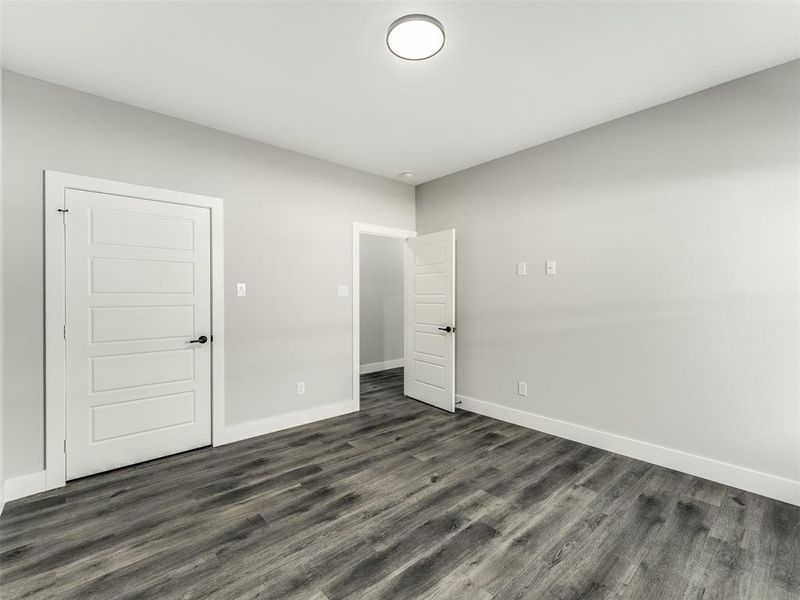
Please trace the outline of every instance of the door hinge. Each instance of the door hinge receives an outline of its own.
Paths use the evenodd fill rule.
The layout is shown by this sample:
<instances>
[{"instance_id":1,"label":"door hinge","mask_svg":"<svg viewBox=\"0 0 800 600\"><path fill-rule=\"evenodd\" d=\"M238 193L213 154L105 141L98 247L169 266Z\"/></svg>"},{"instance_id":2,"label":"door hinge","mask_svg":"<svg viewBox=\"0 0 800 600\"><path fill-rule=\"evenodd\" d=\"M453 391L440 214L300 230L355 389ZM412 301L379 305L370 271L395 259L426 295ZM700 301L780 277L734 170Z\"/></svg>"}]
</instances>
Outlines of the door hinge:
<instances>
[{"instance_id":1,"label":"door hinge","mask_svg":"<svg viewBox=\"0 0 800 600\"><path fill-rule=\"evenodd\" d=\"M66 327L64 324L63 329L63 337L66 342Z\"/></svg>"},{"instance_id":2,"label":"door hinge","mask_svg":"<svg viewBox=\"0 0 800 600\"><path fill-rule=\"evenodd\" d=\"M67 444L66 440L64 440L63 445L63 450L66 455L67 452Z\"/></svg>"}]
</instances>

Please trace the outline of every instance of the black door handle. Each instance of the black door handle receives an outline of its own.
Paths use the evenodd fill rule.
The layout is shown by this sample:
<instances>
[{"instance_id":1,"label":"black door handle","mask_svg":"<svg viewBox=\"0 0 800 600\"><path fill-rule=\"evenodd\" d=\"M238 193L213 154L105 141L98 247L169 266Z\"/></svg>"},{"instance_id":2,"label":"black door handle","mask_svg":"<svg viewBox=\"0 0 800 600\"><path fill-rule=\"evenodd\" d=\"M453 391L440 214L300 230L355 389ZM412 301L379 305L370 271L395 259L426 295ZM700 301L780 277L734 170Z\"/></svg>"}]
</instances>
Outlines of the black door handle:
<instances>
[{"instance_id":1,"label":"black door handle","mask_svg":"<svg viewBox=\"0 0 800 600\"><path fill-rule=\"evenodd\" d=\"M438 329L445 332L449 333L453 331L455 331L455 329L449 326L445 327L439 327Z\"/></svg>"},{"instance_id":2,"label":"black door handle","mask_svg":"<svg viewBox=\"0 0 800 600\"><path fill-rule=\"evenodd\" d=\"M194 343L205 344L208 340L209 339L205 336L202 335L197 338L198 339L192 340L191 339L189 343Z\"/></svg>"}]
</instances>

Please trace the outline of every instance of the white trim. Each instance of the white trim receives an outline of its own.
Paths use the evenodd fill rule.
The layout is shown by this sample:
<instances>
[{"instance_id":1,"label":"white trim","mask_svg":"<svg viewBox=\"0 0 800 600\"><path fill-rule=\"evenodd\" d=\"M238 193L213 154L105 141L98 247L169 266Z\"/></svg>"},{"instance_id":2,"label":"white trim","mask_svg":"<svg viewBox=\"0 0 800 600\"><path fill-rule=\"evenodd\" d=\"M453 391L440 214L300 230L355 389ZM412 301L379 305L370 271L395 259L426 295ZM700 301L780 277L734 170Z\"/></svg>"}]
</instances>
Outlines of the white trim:
<instances>
[{"instance_id":1,"label":"white trim","mask_svg":"<svg viewBox=\"0 0 800 600\"><path fill-rule=\"evenodd\" d=\"M739 466L642 441L576 424L480 400L459 394L460 408L483 415L575 441L731 486L800 506L800 482Z\"/></svg>"},{"instance_id":2,"label":"white trim","mask_svg":"<svg viewBox=\"0 0 800 600\"><path fill-rule=\"evenodd\" d=\"M352 320L352 379L353 411L360 410L360 288L360 237L361 233L404 240L416 236L416 232L412 231L357 222L353 222L352 259L352 307L353 311Z\"/></svg>"},{"instance_id":3,"label":"white trim","mask_svg":"<svg viewBox=\"0 0 800 600\"><path fill-rule=\"evenodd\" d=\"M366 374L402 367L404 366L404 358L395 359L360 365L360 374Z\"/></svg>"},{"instance_id":4,"label":"white trim","mask_svg":"<svg viewBox=\"0 0 800 600\"><path fill-rule=\"evenodd\" d=\"M224 359L224 254L223 199L54 171L46 170L44 175L45 207L44 223L45 233L45 455L46 489L50 490L66 484L66 460L64 449L66 434L65 360L66 352L63 336L63 327L65 315L65 275L64 234L62 215L57 209L63 207L66 189L75 189L148 199L209 209L211 216L211 281L212 363L211 385L212 405L212 445L219 445L224 435L225 423Z\"/></svg>"},{"instance_id":5,"label":"white trim","mask_svg":"<svg viewBox=\"0 0 800 600\"><path fill-rule=\"evenodd\" d=\"M353 402L349 399L316 407L242 423L226 427L221 435L215 434L214 446L219 446L322 420L352 413ZM5 481L6 502L49 490L47 472L43 470L14 478Z\"/></svg>"},{"instance_id":6,"label":"white trim","mask_svg":"<svg viewBox=\"0 0 800 600\"><path fill-rule=\"evenodd\" d=\"M231 443L258 436L346 414L353 412L353 403L350 399L316 407L232 425L226 428L224 444Z\"/></svg>"},{"instance_id":7,"label":"white trim","mask_svg":"<svg viewBox=\"0 0 800 600\"><path fill-rule=\"evenodd\" d=\"M351 413L354 408L350 399L311 408L233 425L226 428L222 435L215 434L214 446L219 446L318 421ZM40 471L10 479L5 481L6 502L14 500L52 489L48 485L50 481L46 471Z\"/></svg>"},{"instance_id":8,"label":"white trim","mask_svg":"<svg viewBox=\"0 0 800 600\"><path fill-rule=\"evenodd\" d=\"M47 490L46 486L47 482L46 472L44 470L5 480L5 501L8 502L21 498L42 492Z\"/></svg>"}]
</instances>

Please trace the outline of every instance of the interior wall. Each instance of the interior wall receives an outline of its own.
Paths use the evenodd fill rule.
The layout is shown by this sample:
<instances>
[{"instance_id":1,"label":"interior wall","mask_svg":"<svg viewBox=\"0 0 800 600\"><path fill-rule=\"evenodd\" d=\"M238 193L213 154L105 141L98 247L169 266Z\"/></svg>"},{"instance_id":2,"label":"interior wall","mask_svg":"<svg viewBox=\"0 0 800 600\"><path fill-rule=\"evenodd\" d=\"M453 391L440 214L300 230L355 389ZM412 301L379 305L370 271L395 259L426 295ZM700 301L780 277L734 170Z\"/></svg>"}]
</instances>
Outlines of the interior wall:
<instances>
[{"instance_id":1,"label":"interior wall","mask_svg":"<svg viewBox=\"0 0 800 600\"><path fill-rule=\"evenodd\" d=\"M466 397L629 438L800 482L800 412L798 382L798 166L800 162L800 62L791 62L417 187L417 231L422 234L453 227L457 234L457 392ZM516 276L516 263L527 261L528 276ZM544 274L547 260L556 260L557 275ZM516 394L519 380L528 382L527 398Z\"/></svg>"},{"instance_id":2,"label":"interior wall","mask_svg":"<svg viewBox=\"0 0 800 600\"><path fill-rule=\"evenodd\" d=\"M4 373L4 351L5 337L3 324L4 320L4 309L3 305L4 291L3 232L3 156L2 143L0 143L0 513L2 513L5 501L4 438L3 432L5 419L4 400L4 395L3 391L5 378ZM3 138L2 116L3 96L3 90L2 77L0 77L0 142ZM0 2L0 27L2 24L2 6ZM0 64L2 61L2 51L0 47Z\"/></svg>"},{"instance_id":3,"label":"interior wall","mask_svg":"<svg viewBox=\"0 0 800 600\"><path fill-rule=\"evenodd\" d=\"M407 229L414 229L414 191L412 187L266 145L9 72L4 72L3 189L6 197L5 262L7 289L5 309L7 356L4 385L6 404L4 428L7 478L43 470L43 303L42 172L48 169L221 197L225 206L226 404L228 426L352 399L352 298L338 296L337 288L352 281L352 221L360 221ZM247 283L247 297L236 297L236 282ZM306 383L305 396L295 395L298 380Z\"/></svg>"},{"instance_id":4,"label":"interior wall","mask_svg":"<svg viewBox=\"0 0 800 600\"><path fill-rule=\"evenodd\" d=\"M360 365L369 365L402 359L404 354L403 276L404 240L366 234L361 234L360 245Z\"/></svg>"}]
</instances>

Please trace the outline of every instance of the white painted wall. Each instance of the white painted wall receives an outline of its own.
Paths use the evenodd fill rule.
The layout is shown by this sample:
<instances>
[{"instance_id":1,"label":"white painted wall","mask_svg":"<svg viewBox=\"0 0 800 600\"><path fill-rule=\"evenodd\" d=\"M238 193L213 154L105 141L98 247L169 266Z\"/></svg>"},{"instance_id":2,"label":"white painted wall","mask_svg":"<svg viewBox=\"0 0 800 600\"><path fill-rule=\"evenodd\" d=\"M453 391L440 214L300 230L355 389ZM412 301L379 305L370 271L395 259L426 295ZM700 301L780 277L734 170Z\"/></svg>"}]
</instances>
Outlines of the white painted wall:
<instances>
[{"instance_id":1,"label":"white painted wall","mask_svg":"<svg viewBox=\"0 0 800 600\"><path fill-rule=\"evenodd\" d=\"M417 187L417 231L422 234L452 227L457 230L457 392L467 397L722 462L800 483L800 412L798 382L798 166L800 162L800 62L791 62ZM528 277L515 276L515 262L528 261ZM543 274L546 260L557 260L557 276ZM528 398L517 396L517 380L528 381Z\"/></svg>"},{"instance_id":2,"label":"white painted wall","mask_svg":"<svg viewBox=\"0 0 800 600\"><path fill-rule=\"evenodd\" d=\"M361 234L360 245L360 359L361 366L400 360L404 355L403 338L403 273L404 241L399 239L365 234Z\"/></svg>"},{"instance_id":3,"label":"white painted wall","mask_svg":"<svg viewBox=\"0 0 800 600\"><path fill-rule=\"evenodd\" d=\"M3 189L6 197L5 260L7 291L5 308L7 355L4 386L6 397L5 428L6 478L14 478L43 469L42 260L42 173L45 168L220 197L225 200L226 318L226 421L241 433L257 420L274 417L277 421L296 424L288 414L317 415L332 404L351 399L352 298L337 297L337 286L352 281L352 221L360 221L408 229L414 226L414 188L256 142L4 71ZM235 282L247 282L247 298L236 298ZM296 381L306 381L306 396L296 396Z\"/></svg>"}]
</instances>

